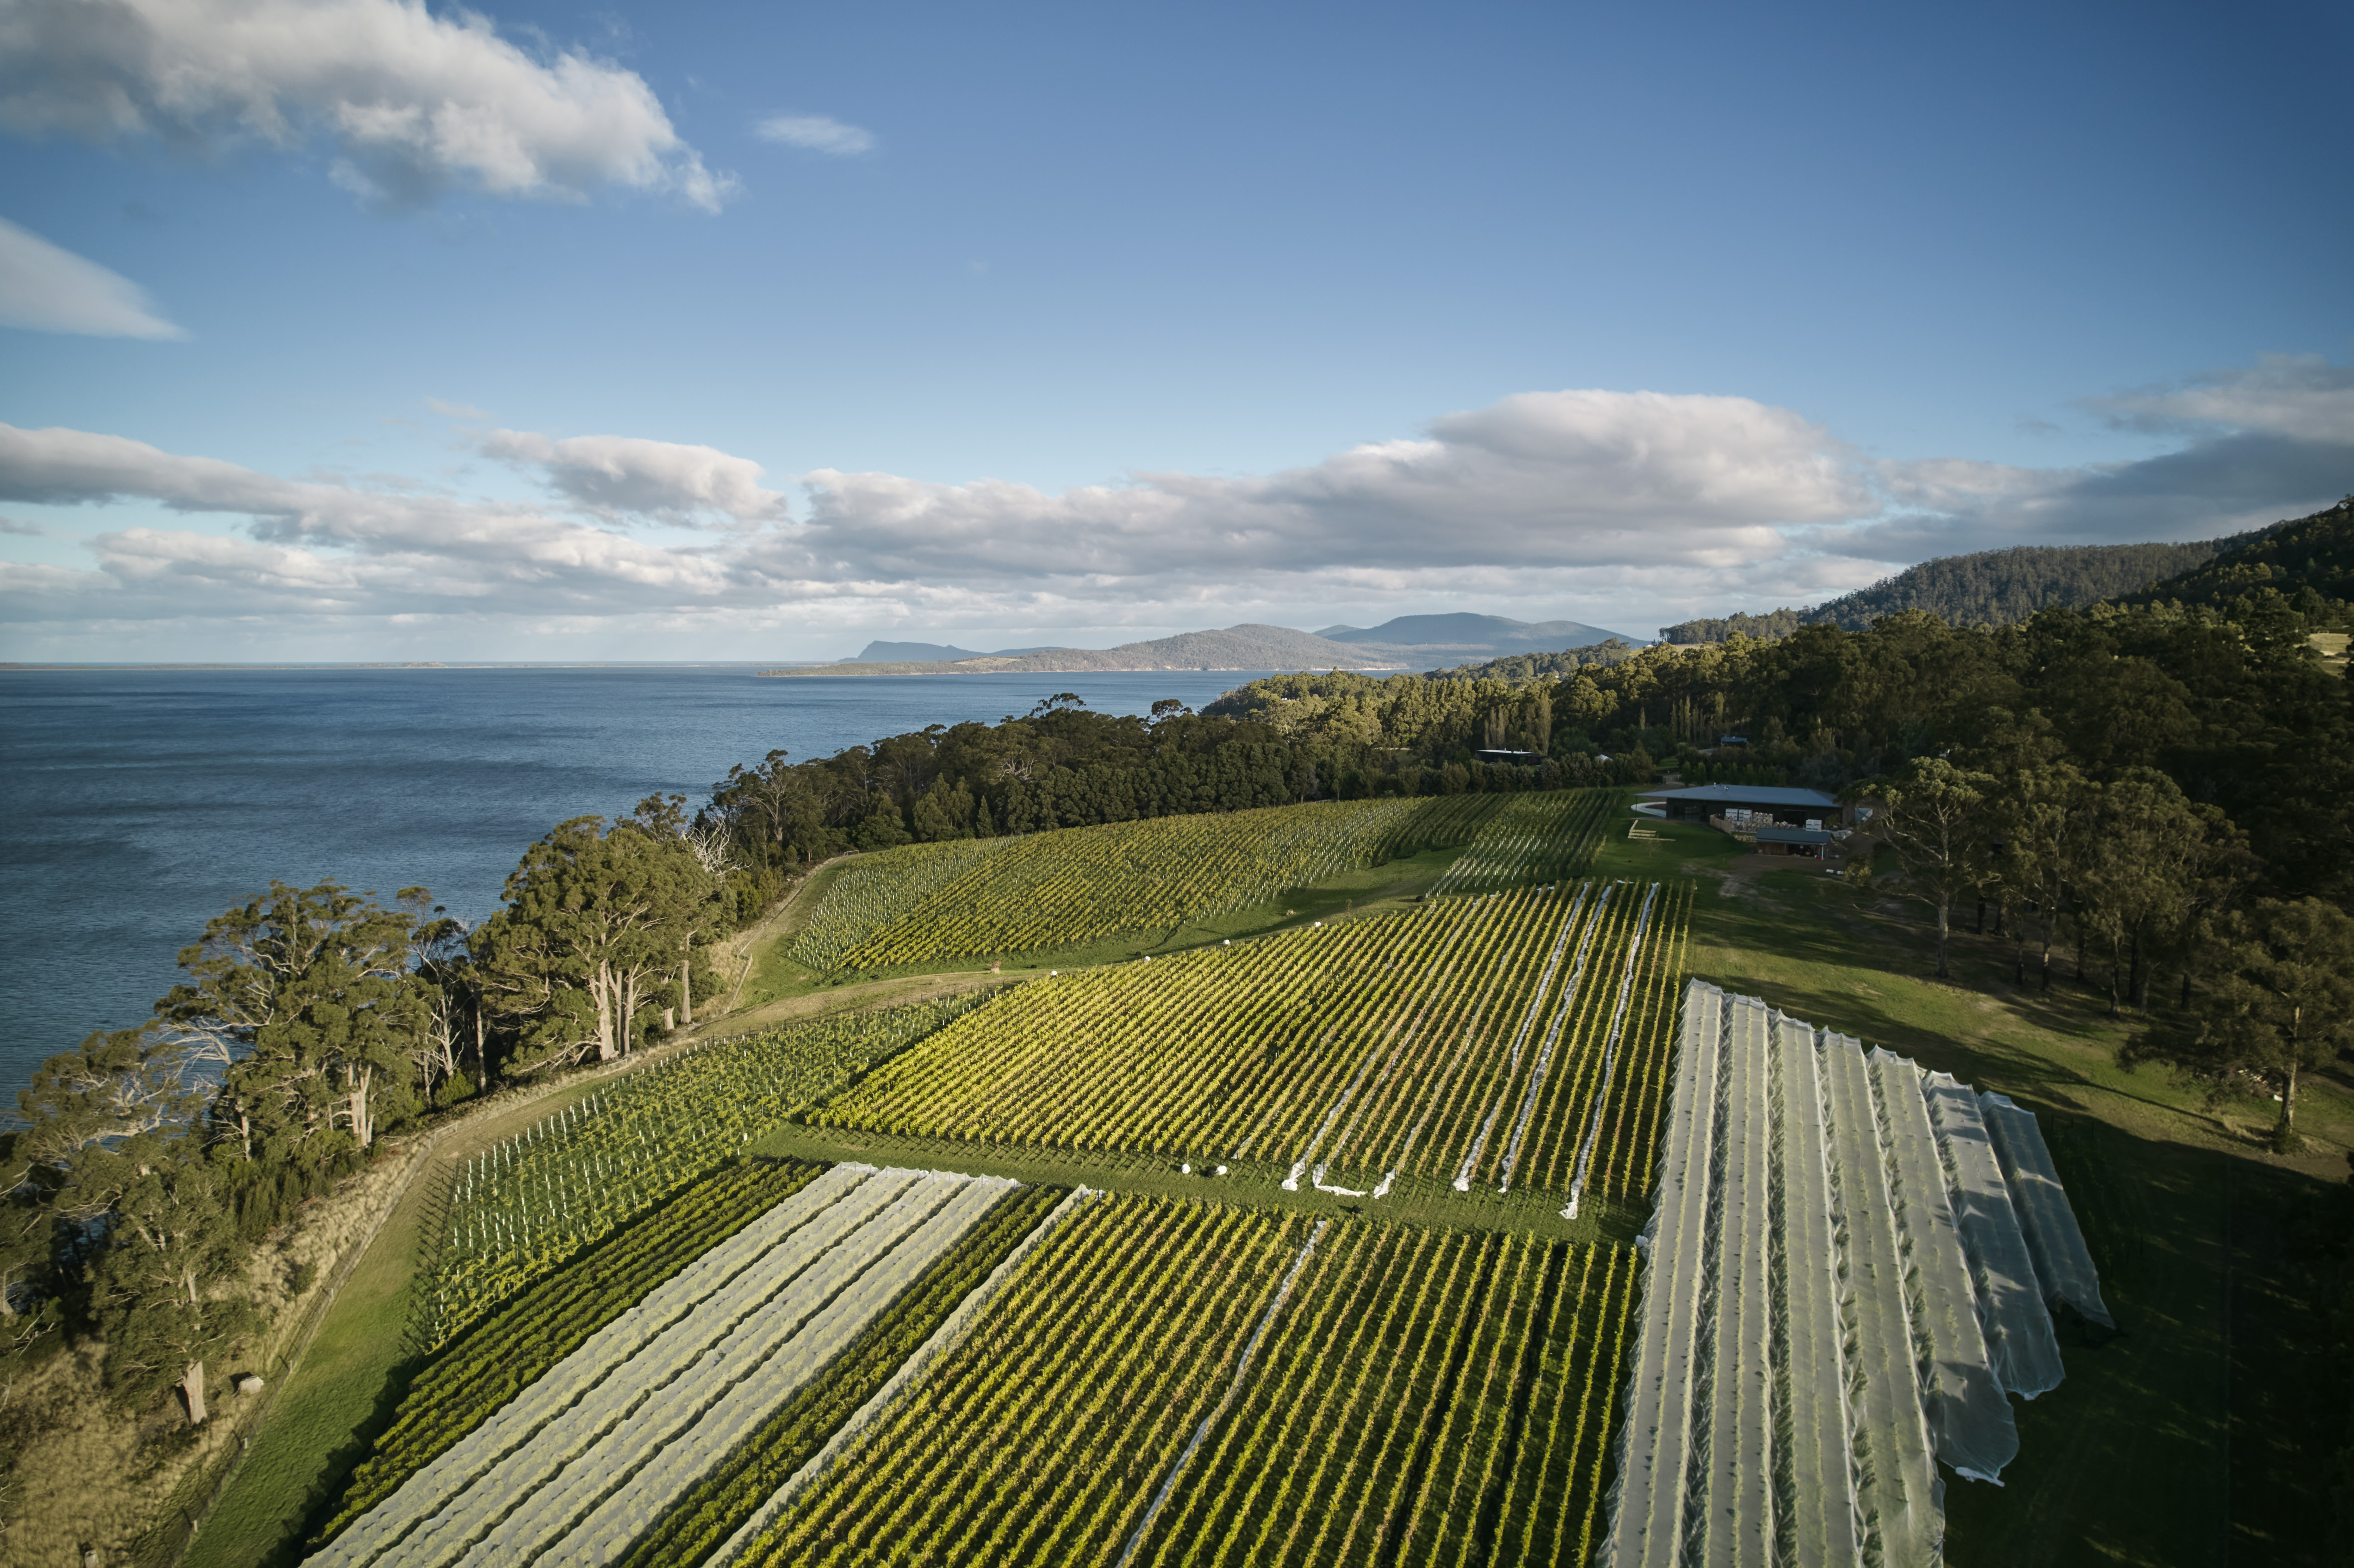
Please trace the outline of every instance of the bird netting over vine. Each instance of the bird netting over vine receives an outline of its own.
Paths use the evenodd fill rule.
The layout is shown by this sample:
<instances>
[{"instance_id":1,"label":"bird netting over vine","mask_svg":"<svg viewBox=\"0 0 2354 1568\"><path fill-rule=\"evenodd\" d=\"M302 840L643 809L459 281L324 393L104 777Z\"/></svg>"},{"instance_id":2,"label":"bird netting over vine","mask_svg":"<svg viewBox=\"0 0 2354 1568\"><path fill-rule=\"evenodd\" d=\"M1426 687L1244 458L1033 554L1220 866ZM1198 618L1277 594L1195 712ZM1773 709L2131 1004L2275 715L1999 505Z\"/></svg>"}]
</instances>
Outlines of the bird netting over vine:
<instances>
[{"instance_id":1,"label":"bird netting over vine","mask_svg":"<svg viewBox=\"0 0 2354 1568\"><path fill-rule=\"evenodd\" d=\"M2020 1446L2009 1394L2031 1398L2057 1385L2063 1372L2047 1304L2062 1303L2105 1323L2094 1271L2031 1114L1903 1059L1693 980L1685 994L1655 1207L1640 1243L1647 1259L1610 1519L1599 1557L1619 1568L1693 1562L1937 1563L1943 1552L1942 1464L1958 1476L1997 1484Z\"/></svg>"}]
</instances>

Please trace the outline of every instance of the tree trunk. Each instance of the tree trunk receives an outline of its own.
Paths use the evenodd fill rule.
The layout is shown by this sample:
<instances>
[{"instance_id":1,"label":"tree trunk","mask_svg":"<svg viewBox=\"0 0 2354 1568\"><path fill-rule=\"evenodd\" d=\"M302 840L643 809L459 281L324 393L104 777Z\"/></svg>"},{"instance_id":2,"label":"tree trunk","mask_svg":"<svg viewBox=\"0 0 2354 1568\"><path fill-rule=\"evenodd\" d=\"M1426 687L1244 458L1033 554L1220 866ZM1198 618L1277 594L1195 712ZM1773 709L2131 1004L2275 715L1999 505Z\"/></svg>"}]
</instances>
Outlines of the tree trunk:
<instances>
[{"instance_id":1,"label":"tree trunk","mask_svg":"<svg viewBox=\"0 0 2354 1568\"><path fill-rule=\"evenodd\" d=\"M2280 1112L2273 1138L2274 1151L2284 1154L2296 1152L2297 1139L2294 1128L2294 1110L2298 1075L2296 1063L2292 1059L2285 1075Z\"/></svg>"},{"instance_id":2,"label":"tree trunk","mask_svg":"<svg viewBox=\"0 0 2354 1568\"><path fill-rule=\"evenodd\" d=\"M691 987L691 942L688 948L688 955L681 963L681 997L680 1020L683 1024L692 1025L694 1019Z\"/></svg>"},{"instance_id":3,"label":"tree trunk","mask_svg":"<svg viewBox=\"0 0 2354 1568\"><path fill-rule=\"evenodd\" d=\"M2005 922L2007 912L2007 903L1999 900L1996 906L1995 935L1999 938L2005 935Z\"/></svg>"},{"instance_id":4,"label":"tree trunk","mask_svg":"<svg viewBox=\"0 0 2354 1568\"><path fill-rule=\"evenodd\" d=\"M1936 977L1941 980L1949 979L1948 948L1950 924L1950 901L1941 898L1937 904Z\"/></svg>"},{"instance_id":5,"label":"tree trunk","mask_svg":"<svg viewBox=\"0 0 2354 1568\"><path fill-rule=\"evenodd\" d=\"M600 962L592 982L596 1000L599 1060L606 1063L613 1059L612 1001L611 992L612 980L607 966Z\"/></svg>"},{"instance_id":6,"label":"tree trunk","mask_svg":"<svg viewBox=\"0 0 2354 1568\"><path fill-rule=\"evenodd\" d=\"M350 1114L355 1137L363 1149L372 1146L373 1128L368 1097L372 1069L362 1069L355 1074L350 1097Z\"/></svg>"},{"instance_id":7,"label":"tree trunk","mask_svg":"<svg viewBox=\"0 0 2354 1568\"><path fill-rule=\"evenodd\" d=\"M1984 934L1987 901L1981 896L1977 901L1974 932L1978 934Z\"/></svg>"},{"instance_id":8,"label":"tree trunk","mask_svg":"<svg viewBox=\"0 0 2354 1568\"><path fill-rule=\"evenodd\" d=\"M179 1383L185 1398L191 1425L202 1425L207 1417L205 1387L204 1364L202 1361L189 1362Z\"/></svg>"}]
</instances>

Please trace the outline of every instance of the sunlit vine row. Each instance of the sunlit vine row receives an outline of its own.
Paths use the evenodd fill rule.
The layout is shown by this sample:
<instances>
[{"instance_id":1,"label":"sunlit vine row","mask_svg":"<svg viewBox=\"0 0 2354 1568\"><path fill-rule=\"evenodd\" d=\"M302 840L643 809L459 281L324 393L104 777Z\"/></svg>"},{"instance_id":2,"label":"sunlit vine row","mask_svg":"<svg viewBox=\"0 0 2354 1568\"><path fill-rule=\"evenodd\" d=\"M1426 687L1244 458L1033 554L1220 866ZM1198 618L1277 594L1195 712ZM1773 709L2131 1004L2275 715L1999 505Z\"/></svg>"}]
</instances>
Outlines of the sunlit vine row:
<instances>
[{"instance_id":1,"label":"sunlit vine row","mask_svg":"<svg viewBox=\"0 0 2354 1568\"><path fill-rule=\"evenodd\" d=\"M1382 1194L1401 1181L1567 1192L1587 1150L1594 1190L1615 1197L1642 1190L1656 1129L1688 893L1591 882L1438 901L1419 910L1030 982L883 1067L810 1118L837 1128L997 1144L1180 1156L1278 1171L1288 1181Z\"/></svg>"},{"instance_id":2,"label":"sunlit vine row","mask_svg":"<svg viewBox=\"0 0 2354 1568\"><path fill-rule=\"evenodd\" d=\"M959 844L913 846L859 860L840 873L791 952L795 959L819 969L900 966L931 959L1079 946L1123 933L1159 930L1270 900L1288 889L1428 849L1465 843L1513 796L1469 796L1314 803L1231 813L1175 816Z\"/></svg>"},{"instance_id":3,"label":"sunlit vine row","mask_svg":"<svg viewBox=\"0 0 2354 1568\"><path fill-rule=\"evenodd\" d=\"M914 1542L941 1562L1309 1564L1479 1560L1519 1563L1585 1561L1603 1498L1606 1443L1615 1419L1634 1255L1630 1251L1343 1220L1330 1222L1118 1195L1090 1203L1033 1255L965 1340L864 1440L751 1543L745 1563L845 1565L895 1561Z\"/></svg>"}]
</instances>

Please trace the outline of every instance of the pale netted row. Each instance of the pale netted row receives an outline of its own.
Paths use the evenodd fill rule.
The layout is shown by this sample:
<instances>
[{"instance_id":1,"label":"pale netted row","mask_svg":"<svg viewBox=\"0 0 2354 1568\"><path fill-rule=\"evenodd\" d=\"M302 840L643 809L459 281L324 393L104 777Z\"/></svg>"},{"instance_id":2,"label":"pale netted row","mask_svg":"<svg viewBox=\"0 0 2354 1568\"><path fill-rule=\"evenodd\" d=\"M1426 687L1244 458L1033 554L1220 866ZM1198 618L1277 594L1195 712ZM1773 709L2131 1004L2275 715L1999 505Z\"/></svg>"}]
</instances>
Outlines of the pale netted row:
<instances>
[{"instance_id":1,"label":"pale netted row","mask_svg":"<svg viewBox=\"0 0 2354 1568\"><path fill-rule=\"evenodd\" d=\"M1616 791L1591 789L1513 795L1457 858L1434 889L1435 895L1487 891L1527 883L1575 876L1585 871L1599 845L1617 802Z\"/></svg>"},{"instance_id":2,"label":"pale netted row","mask_svg":"<svg viewBox=\"0 0 2354 1568\"><path fill-rule=\"evenodd\" d=\"M830 1566L901 1561L1162 1564L1344 1564L1462 1560L1525 1563L1582 1561L1592 1537L1622 1347L1632 1255L1522 1237L1296 1217L1118 1194L1090 1202L1024 1265L970 1336L815 1488L788 1502L735 1562Z\"/></svg>"},{"instance_id":3,"label":"pale netted row","mask_svg":"<svg viewBox=\"0 0 2354 1568\"><path fill-rule=\"evenodd\" d=\"M419 1287L418 1334L424 1349L436 1349L534 1280L693 1180L716 1168L798 1110L843 1086L855 1074L971 1009L977 999L967 998L822 1019L703 1044L619 1078L465 1163L456 1172L439 1249Z\"/></svg>"},{"instance_id":4,"label":"pale netted row","mask_svg":"<svg viewBox=\"0 0 2354 1568\"><path fill-rule=\"evenodd\" d=\"M353 1567L373 1562L430 1564L598 1560L630 1542L961 1236L1013 1182L934 1173L839 1166L593 1338L504 1410L331 1542L313 1561Z\"/></svg>"},{"instance_id":5,"label":"pale netted row","mask_svg":"<svg viewBox=\"0 0 2354 1568\"><path fill-rule=\"evenodd\" d=\"M2019 1272L2034 1251L1990 1144L1980 1102L1950 1078L1926 1076L1914 1064L1693 980L1687 989L1659 1182L1610 1526L1601 1561L1622 1567L1687 1563L1929 1564L1941 1560L1943 1531L1938 1462L1970 1478L1996 1480L2020 1446L2008 1393L2032 1398L2059 1382L2059 1356L2049 1309L2064 1292ZM2060 1252L2084 1245L2054 1179L2040 1192L2037 1221ZM2005 1130L2048 1175L2049 1161L2031 1118L2011 1107Z\"/></svg>"},{"instance_id":6,"label":"pale netted row","mask_svg":"<svg viewBox=\"0 0 2354 1568\"><path fill-rule=\"evenodd\" d=\"M1648 1186L1689 892L1614 886L1549 887L1439 902L1416 911L1028 983L885 1065L811 1119L822 1125L1010 1145L1179 1155L1285 1171L1338 1191L1386 1192L1400 1181L1567 1192L1582 1164L1591 1161L1598 1191L1620 1197Z\"/></svg>"}]
</instances>

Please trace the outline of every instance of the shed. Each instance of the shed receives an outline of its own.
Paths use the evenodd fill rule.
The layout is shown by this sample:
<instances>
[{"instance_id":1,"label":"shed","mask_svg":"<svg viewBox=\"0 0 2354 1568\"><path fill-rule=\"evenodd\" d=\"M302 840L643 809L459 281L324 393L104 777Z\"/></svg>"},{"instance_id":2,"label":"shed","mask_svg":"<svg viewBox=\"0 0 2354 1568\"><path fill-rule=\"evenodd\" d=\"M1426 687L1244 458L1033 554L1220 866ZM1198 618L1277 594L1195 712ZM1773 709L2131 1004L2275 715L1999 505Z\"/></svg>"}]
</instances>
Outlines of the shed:
<instances>
[{"instance_id":1,"label":"shed","mask_svg":"<svg viewBox=\"0 0 2354 1568\"><path fill-rule=\"evenodd\" d=\"M1820 858L1826 846L1832 842L1832 834L1827 831L1801 827L1763 826L1755 831L1756 853L1794 855Z\"/></svg>"},{"instance_id":2,"label":"shed","mask_svg":"<svg viewBox=\"0 0 2354 1568\"><path fill-rule=\"evenodd\" d=\"M1801 825L1810 820L1827 821L1843 818L1834 797L1820 790L1787 787L1713 784L1686 788L1644 791L1644 798L1660 801L1670 821L1703 821L1742 810L1766 822Z\"/></svg>"}]
</instances>

